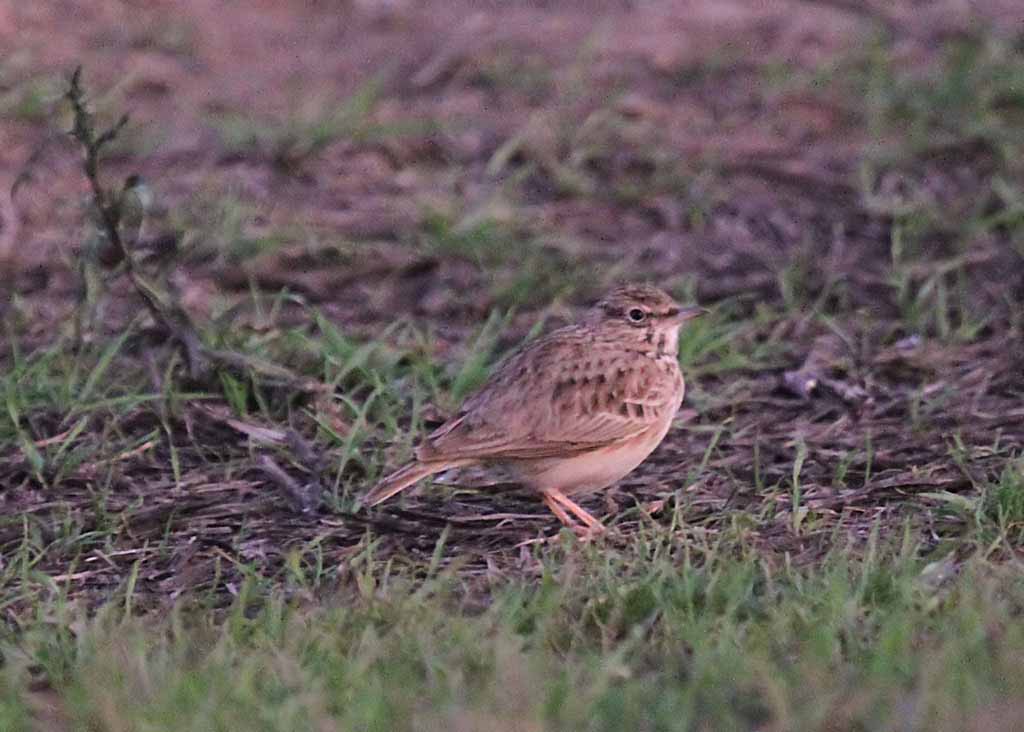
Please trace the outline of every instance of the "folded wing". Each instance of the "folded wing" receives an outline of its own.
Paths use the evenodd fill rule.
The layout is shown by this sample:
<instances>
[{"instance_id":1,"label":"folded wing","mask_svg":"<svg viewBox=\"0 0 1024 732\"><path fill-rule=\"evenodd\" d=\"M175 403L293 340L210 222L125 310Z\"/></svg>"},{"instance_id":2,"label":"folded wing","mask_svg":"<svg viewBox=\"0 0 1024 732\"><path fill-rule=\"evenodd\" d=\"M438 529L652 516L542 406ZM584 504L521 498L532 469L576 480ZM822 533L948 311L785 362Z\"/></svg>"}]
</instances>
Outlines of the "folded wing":
<instances>
[{"instance_id":1,"label":"folded wing","mask_svg":"<svg viewBox=\"0 0 1024 732\"><path fill-rule=\"evenodd\" d=\"M535 342L506 361L477 394L470 398L459 413L427 437L416 453L420 461L447 459L536 459L581 453L634 437L669 418L679 407L679 372L674 363L661 362L641 352L624 350L620 344L594 342L573 325Z\"/></svg>"}]
</instances>

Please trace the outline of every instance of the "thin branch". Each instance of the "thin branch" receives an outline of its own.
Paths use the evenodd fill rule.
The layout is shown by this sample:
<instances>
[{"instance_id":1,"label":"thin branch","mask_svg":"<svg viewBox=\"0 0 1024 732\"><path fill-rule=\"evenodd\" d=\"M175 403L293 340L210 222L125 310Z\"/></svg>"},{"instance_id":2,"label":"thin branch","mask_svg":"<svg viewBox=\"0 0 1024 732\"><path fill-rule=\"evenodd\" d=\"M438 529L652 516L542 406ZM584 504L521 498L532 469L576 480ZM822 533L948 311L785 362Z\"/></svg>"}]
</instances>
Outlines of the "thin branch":
<instances>
[{"instance_id":1,"label":"thin branch","mask_svg":"<svg viewBox=\"0 0 1024 732\"><path fill-rule=\"evenodd\" d=\"M113 142L131 119L126 113L112 126L97 133L94 116L89 109L82 84L82 67L78 66L71 76L65 97L73 110L73 124L69 134L82 146L84 153L83 167L109 248L99 254L101 263L110 267L120 265L154 319L180 345L191 377L199 382L207 377L211 366L243 372L247 370L288 386L306 391L315 391L324 386L297 375L285 368L230 351L214 350L207 347L188 313L173 294L162 291L136 267L129 246L122 235L125 200L140 183L138 176L130 176L121 190L116 192L103 185L100 176L100 158L104 147Z\"/></svg>"}]
</instances>

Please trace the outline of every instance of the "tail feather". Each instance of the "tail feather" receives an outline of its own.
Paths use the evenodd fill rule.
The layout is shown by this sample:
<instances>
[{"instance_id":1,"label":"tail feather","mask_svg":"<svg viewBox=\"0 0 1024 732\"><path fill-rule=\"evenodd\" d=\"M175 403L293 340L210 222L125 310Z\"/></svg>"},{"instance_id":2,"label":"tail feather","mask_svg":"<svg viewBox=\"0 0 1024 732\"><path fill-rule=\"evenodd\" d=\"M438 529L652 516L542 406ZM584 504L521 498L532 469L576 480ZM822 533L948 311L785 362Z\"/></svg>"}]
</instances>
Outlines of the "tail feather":
<instances>
[{"instance_id":1,"label":"tail feather","mask_svg":"<svg viewBox=\"0 0 1024 732\"><path fill-rule=\"evenodd\" d=\"M385 477L363 497L362 504L368 507L375 505L384 501L427 476L440 472L454 466L452 463L444 462L425 463L413 461Z\"/></svg>"}]
</instances>

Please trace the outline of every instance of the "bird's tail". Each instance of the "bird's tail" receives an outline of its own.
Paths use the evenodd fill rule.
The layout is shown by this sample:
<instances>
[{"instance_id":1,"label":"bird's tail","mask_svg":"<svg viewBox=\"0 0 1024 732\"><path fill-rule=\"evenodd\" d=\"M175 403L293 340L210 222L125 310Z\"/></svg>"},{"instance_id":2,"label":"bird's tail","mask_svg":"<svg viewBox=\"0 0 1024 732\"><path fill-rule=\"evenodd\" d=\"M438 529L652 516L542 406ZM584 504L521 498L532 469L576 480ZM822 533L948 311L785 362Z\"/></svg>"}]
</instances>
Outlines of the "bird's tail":
<instances>
[{"instance_id":1,"label":"bird's tail","mask_svg":"<svg viewBox=\"0 0 1024 732\"><path fill-rule=\"evenodd\" d=\"M413 461L380 480L362 499L362 504L367 507L375 505L384 501L420 480L431 475L455 466L450 462L436 462L428 463Z\"/></svg>"}]
</instances>

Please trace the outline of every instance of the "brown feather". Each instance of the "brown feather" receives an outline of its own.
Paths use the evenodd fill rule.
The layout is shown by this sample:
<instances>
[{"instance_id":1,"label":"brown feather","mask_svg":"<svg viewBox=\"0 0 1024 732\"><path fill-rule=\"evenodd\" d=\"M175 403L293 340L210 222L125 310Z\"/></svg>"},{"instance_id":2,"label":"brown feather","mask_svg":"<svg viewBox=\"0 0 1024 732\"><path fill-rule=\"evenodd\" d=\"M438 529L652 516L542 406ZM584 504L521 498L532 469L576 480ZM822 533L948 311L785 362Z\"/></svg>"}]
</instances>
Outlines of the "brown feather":
<instances>
[{"instance_id":1,"label":"brown feather","mask_svg":"<svg viewBox=\"0 0 1024 732\"><path fill-rule=\"evenodd\" d=\"M502 363L478 392L466 400L459 412L425 438L415 451L416 460L383 479L365 498L365 505L376 505L427 476L461 465L498 463L509 468L552 501L547 504L562 517L567 509L580 516L565 495L610 485L640 464L664 438L686 389L677 361L678 330L683 321L697 314L697 308L682 308L665 293L651 286L635 285L616 289L594 307L580 324L565 327L530 343Z\"/></svg>"},{"instance_id":2,"label":"brown feather","mask_svg":"<svg viewBox=\"0 0 1024 732\"><path fill-rule=\"evenodd\" d=\"M384 501L424 478L458 465L460 461L421 462L413 461L385 477L363 497L363 505L372 506Z\"/></svg>"}]
</instances>

